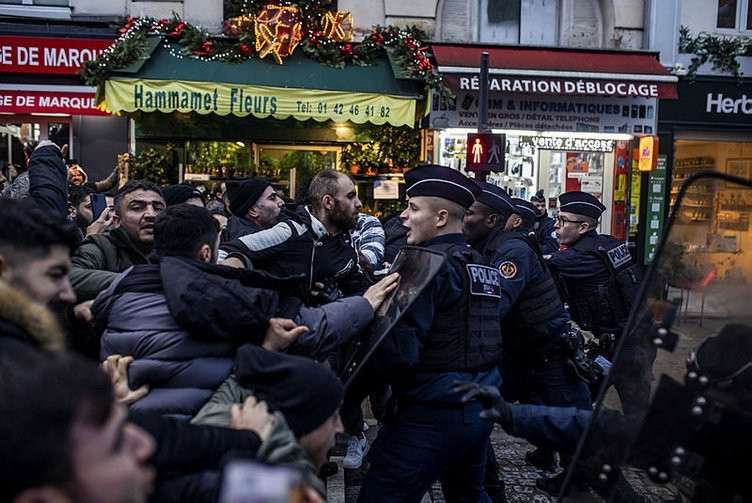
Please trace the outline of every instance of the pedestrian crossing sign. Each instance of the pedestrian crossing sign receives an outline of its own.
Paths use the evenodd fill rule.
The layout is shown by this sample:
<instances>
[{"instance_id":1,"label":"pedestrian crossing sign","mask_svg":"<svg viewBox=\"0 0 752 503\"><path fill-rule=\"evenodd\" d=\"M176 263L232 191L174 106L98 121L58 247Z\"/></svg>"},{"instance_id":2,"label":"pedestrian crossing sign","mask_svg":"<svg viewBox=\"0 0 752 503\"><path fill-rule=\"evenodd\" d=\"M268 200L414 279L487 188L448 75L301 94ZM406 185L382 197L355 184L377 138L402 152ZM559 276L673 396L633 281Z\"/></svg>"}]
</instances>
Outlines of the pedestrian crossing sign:
<instances>
[{"instance_id":1,"label":"pedestrian crossing sign","mask_svg":"<svg viewBox=\"0 0 752 503\"><path fill-rule=\"evenodd\" d=\"M466 171L504 171L505 167L505 148L506 146L505 135L490 133L467 133Z\"/></svg>"}]
</instances>

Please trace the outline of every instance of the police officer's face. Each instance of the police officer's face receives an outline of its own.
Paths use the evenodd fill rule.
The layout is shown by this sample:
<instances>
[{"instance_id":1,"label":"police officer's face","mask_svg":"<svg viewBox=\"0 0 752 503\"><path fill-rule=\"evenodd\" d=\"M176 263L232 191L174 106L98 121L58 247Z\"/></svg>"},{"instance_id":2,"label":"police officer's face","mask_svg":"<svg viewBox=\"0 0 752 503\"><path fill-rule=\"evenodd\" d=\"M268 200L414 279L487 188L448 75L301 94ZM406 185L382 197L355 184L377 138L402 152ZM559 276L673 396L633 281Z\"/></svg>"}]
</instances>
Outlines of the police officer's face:
<instances>
[{"instance_id":1,"label":"police officer's face","mask_svg":"<svg viewBox=\"0 0 752 503\"><path fill-rule=\"evenodd\" d=\"M465 235L467 242L473 244L478 242L485 238L491 231L493 227L489 221L489 208L481 202L475 201L467 211L463 220L463 234Z\"/></svg>"},{"instance_id":2,"label":"police officer's face","mask_svg":"<svg viewBox=\"0 0 752 503\"><path fill-rule=\"evenodd\" d=\"M404 227L408 228L407 239L407 244L412 245L419 245L435 237L437 231L438 211L430 203L430 199L425 196L416 196L410 198L407 207L400 216Z\"/></svg>"},{"instance_id":3,"label":"police officer's face","mask_svg":"<svg viewBox=\"0 0 752 503\"><path fill-rule=\"evenodd\" d=\"M582 221L580 216L570 213L561 211L555 222L555 231L558 242L566 246L570 246L577 242L581 235L588 231L588 224Z\"/></svg>"},{"instance_id":4,"label":"police officer's face","mask_svg":"<svg viewBox=\"0 0 752 503\"><path fill-rule=\"evenodd\" d=\"M546 205L545 202L537 201L531 201L538 211L538 212L541 216L545 211L546 209Z\"/></svg>"}]
</instances>

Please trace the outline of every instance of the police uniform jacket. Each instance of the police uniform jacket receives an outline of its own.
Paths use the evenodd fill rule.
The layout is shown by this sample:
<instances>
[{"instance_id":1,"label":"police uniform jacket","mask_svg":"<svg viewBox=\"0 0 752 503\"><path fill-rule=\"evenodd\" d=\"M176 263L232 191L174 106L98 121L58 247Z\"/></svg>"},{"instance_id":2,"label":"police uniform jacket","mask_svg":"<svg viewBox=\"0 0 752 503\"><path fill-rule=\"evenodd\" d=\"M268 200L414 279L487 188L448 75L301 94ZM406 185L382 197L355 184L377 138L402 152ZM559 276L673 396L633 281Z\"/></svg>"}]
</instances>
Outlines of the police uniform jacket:
<instances>
[{"instance_id":1,"label":"police uniform jacket","mask_svg":"<svg viewBox=\"0 0 752 503\"><path fill-rule=\"evenodd\" d=\"M462 281L454 267L447 261L387 336L377 352L374 364L382 375L387 376L396 396L407 402L436 403L460 403L460 395L450 391L455 381L459 380L476 382L487 385L500 386L501 380L497 368L476 372L428 372L419 369L421 350L426 344L437 312L455 309L463 297ZM456 244L465 245L464 237L460 234L452 234L437 237L423 244L424 247L445 244Z\"/></svg>"},{"instance_id":2,"label":"police uniform jacket","mask_svg":"<svg viewBox=\"0 0 752 503\"><path fill-rule=\"evenodd\" d=\"M500 317L502 321L502 335L505 353L511 352L538 355L556 347L560 344L560 336L568 327L570 316L559 299L557 292L551 292L561 306L556 310L556 302L546 302L551 311L544 316L546 320L540 324L543 328L539 330L517 327L511 319L513 311L522 309L519 301L525 289L548 274L538 254L527 242L528 229L519 229L511 232L518 236L512 237L508 235L510 231L499 230L489 235L477 248L500 272L501 286Z\"/></svg>"}]
</instances>

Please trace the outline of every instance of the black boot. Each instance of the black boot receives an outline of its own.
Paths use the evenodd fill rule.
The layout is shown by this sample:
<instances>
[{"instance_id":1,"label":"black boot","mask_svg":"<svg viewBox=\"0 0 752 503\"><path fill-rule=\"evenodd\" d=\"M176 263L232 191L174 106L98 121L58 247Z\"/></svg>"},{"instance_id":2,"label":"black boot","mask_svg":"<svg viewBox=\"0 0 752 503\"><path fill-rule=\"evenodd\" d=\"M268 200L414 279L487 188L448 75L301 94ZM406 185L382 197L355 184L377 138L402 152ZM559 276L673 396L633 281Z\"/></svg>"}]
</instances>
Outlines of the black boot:
<instances>
[{"instance_id":1,"label":"black boot","mask_svg":"<svg viewBox=\"0 0 752 503\"><path fill-rule=\"evenodd\" d=\"M534 450L526 453L525 458L526 462L533 466L542 470L552 471L558 467L558 464L556 452L539 447Z\"/></svg>"}]
</instances>

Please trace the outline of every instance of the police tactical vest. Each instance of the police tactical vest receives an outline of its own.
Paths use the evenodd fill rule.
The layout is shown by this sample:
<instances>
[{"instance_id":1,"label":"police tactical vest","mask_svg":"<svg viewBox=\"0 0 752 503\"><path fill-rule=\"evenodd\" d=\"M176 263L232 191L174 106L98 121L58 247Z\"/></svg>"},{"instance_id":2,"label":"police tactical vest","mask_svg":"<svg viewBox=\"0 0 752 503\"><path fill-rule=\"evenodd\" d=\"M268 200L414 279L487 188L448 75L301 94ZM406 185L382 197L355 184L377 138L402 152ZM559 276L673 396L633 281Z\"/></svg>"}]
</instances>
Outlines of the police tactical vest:
<instances>
[{"instance_id":1,"label":"police tactical vest","mask_svg":"<svg viewBox=\"0 0 752 503\"><path fill-rule=\"evenodd\" d=\"M419 368L424 371L439 372L464 371L478 371L490 369L499 362L501 354L501 339L499 323L500 278L498 270L488 266L480 254L465 245L451 244L438 244L427 247L446 253L449 263L456 271L462 282L463 295L459 303L451 309L437 311L427 344L421 349Z\"/></svg>"},{"instance_id":2,"label":"police tactical vest","mask_svg":"<svg viewBox=\"0 0 752 503\"><path fill-rule=\"evenodd\" d=\"M585 285L578 281L567 281L568 298L571 315L581 328L592 331L618 330L629 314L640 280L639 270L632 260L626 244L608 235L583 236L572 248L595 252L608 268L609 278L603 285Z\"/></svg>"},{"instance_id":3,"label":"police tactical vest","mask_svg":"<svg viewBox=\"0 0 752 503\"><path fill-rule=\"evenodd\" d=\"M536 348L550 348L554 342L558 342L560 334L556 333L550 333L546 323L553 318L561 315L565 308L551 272L546 264L534 235L526 235L516 232L499 232L489 243L486 248L486 258L493 254L503 243L514 239L523 243L535 252L543 268L544 273L539 277L529 282L522 291L515 304L501 322L504 350L506 354L521 352L534 353Z\"/></svg>"}]
</instances>

